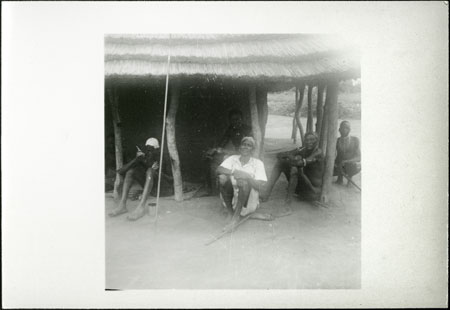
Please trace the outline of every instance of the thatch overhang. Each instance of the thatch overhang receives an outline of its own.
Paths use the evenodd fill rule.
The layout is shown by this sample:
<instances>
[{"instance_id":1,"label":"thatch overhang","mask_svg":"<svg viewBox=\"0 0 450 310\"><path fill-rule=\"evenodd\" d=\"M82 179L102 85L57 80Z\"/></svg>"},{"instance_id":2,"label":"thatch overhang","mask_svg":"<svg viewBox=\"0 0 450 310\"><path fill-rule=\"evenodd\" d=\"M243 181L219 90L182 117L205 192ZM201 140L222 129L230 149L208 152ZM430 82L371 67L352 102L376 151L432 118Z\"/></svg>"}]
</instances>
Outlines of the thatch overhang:
<instances>
[{"instance_id":1,"label":"thatch overhang","mask_svg":"<svg viewBox=\"0 0 450 310\"><path fill-rule=\"evenodd\" d=\"M360 61L359 52L352 46L335 36L314 34L213 34L131 35L120 34L105 36L105 76L107 82L132 82L164 78L167 72L167 55L171 55L170 76L182 80L231 80L250 81L267 84L269 89L292 86L300 82L314 83L320 80L330 78L346 79L360 77Z\"/></svg>"},{"instance_id":2,"label":"thatch overhang","mask_svg":"<svg viewBox=\"0 0 450 310\"><path fill-rule=\"evenodd\" d=\"M321 131L327 146L326 160L328 165L322 180L327 183L322 189L322 200L326 202L331 182L336 146L338 81L360 77L360 56L358 50L336 36L314 34L213 34L131 35L120 34L105 36L105 89L110 104L105 104L105 115L111 115L112 121L106 122L105 133L111 132L114 123L115 140L125 139L123 150L133 158L136 146L150 136L162 137L162 121L166 119L167 144L174 174L175 200L182 199L181 174L193 180L204 178L204 169L200 160L202 150L217 144L227 127L226 114L231 108L240 108L247 123L251 123L257 144L257 151L262 150L268 110L267 101L267 92L291 89L294 85L301 95L305 87L302 83L308 84L308 121L311 126L313 121L311 110L312 86L319 84L318 90L326 84L325 117ZM169 112L164 116L165 77L170 70L170 95ZM116 159L122 156L122 143L115 142ZM170 68L166 66L170 54ZM296 103L300 108L300 99ZM301 122L294 122L294 127ZM334 129L327 131L327 126Z\"/></svg>"}]
</instances>

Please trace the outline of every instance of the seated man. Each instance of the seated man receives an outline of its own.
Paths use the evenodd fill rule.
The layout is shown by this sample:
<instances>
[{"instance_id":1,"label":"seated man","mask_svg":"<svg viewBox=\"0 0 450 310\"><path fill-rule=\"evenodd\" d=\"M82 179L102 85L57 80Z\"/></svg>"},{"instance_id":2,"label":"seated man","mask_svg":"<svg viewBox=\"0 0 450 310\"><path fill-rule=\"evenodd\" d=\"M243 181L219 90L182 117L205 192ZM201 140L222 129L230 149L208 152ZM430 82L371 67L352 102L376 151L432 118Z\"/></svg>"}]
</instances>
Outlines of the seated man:
<instances>
[{"instance_id":1,"label":"seated man","mask_svg":"<svg viewBox=\"0 0 450 310\"><path fill-rule=\"evenodd\" d=\"M337 140L337 146L336 144L337 153L335 161L334 176L338 176L337 183L342 185L344 174L348 179L347 186L351 185L351 178L355 175L361 171L361 166L360 162L361 158L359 138L349 135L351 128L349 121L342 121L340 125L339 131L341 136Z\"/></svg>"},{"instance_id":2,"label":"seated man","mask_svg":"<svg viewBox=\"0 0 450 310\"><path fill-rule=\"evenodd\" d=\"M220 197L224 206L232 217L230 227L236 224L242 217L252 213L252 218L266 220L271 218L267 215L253 213L259 205L259 193L267 180L263 162L256 158L252 157L252 152L254 151L256 143L252 137L243 137L240 148L240 155L232 155L226 159L217 169L217 173L219 177L219 181Z\"/></svg>"},{"instance_id":3,"label":"seated man","mask_svg":"<svg viewBox=\"0 0 450 310\"><path fill-rule=\"evenodd\" d=\"M252 136L252 128L242 122L243 116L241 110L234 109L229 111L228 118L230 124L217 147L209 149L205 154L205 158L207 162L207 167L206 182L208 194L217 194L217 187L215 183L216 179L216 168L222 163L224 159L231 155L235 155L239 154L239 149L241 141L243 137Z\"/></svg>"},{"instance_id":4,"label":"seated man","mask_svg":"<svg viewBox=\"0 0 450 310\"><path fill-rule=\"evenodd\" d=\"M274 185L283 172L288 180L288 187L285 202L285 210L279 216L291 214L290 206L293 193L296 192L301 199L312 201L319 201L322 183L322 179L324 164L322 151L318 147L318 136L314 133L310 132L305 134L305 146L294 150L277 154L277 161L270 176L264 195L260 199L267 202Z\"/></svg>"},{"instance_id":5,"label":"seated man","mask_svg":"<svg viewBox=\"0 0 450 310\"><path fill-rule=\"evenodd\" d=\"M147 210L146 207L146 202L153 188L154 180L158 178L159 160L160 160L159 143L157 139L153 138L149 138L146 142L143 153L139 148L135 159L122 167L118 172L125 175L120 202L118 207L109 214L111 216L117 216L127 212L126 203L130 190L134 182L137 181L143 188L142 197L138 206L127 218L130 220L136 220L142 217ZM171 177L166 175L165 177Z\"/></svg>"}]
</instances>

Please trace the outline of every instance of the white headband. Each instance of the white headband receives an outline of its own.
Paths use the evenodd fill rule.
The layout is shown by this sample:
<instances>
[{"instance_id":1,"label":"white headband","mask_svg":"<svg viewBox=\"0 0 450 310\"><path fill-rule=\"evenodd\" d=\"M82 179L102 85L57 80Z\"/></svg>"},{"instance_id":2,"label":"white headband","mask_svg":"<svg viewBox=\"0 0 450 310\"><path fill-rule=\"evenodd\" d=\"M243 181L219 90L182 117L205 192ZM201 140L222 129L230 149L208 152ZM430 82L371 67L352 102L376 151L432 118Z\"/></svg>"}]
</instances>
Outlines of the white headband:
<instances>
[{"instance_id":1,"label":"white headband","mask_svg":"<svg viewBox=\"0 0 450 310\"><path fill-rule=\"evenodd\" d=\"M145 145L148 145L154 147L156 149L160 148L159 147L159 143L157 139L153 138L149 138L146 142Z\"/></svg>"}]
</instances>

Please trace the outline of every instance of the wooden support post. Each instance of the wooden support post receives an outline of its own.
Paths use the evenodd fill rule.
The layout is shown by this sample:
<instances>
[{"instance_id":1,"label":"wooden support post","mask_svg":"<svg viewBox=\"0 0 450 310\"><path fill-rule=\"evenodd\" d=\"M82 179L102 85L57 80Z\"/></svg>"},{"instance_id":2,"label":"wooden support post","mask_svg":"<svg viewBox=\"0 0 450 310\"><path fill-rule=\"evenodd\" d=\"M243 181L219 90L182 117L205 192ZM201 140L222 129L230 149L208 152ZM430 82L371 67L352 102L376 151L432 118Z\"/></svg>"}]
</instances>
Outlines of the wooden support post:
<instances>
[{"instance_id":1,"label":"wooden support post","mask_svg":"<svg viewBox=\"0 0 450 310\"><path fill-rule=\"evenodd\" d=\"M261 144L259 149L260 153L261 160L264 156L264 144L265 132L268 116L267 90L261 87L257 89L257 105L259 120L259 125L261 132Z\"/></svg>"},{"instance_id":2,"label":"wooden support post","mask_svg":"<svg viewBox=\"0 0 450 310\"><path fill-rule=\"evenodd\" d=\"M312 85L308 85L308 94L307 98L308 102L307 124L306 132L313 132L313 121L312 102L312 92L314 87Z\"/></svg>"},{"instance_id":3,"label":"wooden support post","mask_svg":"<svg viewBox=\"0 0 450 310\"><path fill-rule=\"evenodd\" d=\"M327 144L327 140L326 138L328 130L328 103L330 99L328 94L328 90L327 88L325 104L323 108L322 124L319 139L319 147L322 151L323 155L325 155Z\"/></svg>"},{"instance_id":4,"label":"wooden support post","mask_svg":"<svg viewBox=\"0 0 450 310\"><path fill-rule=\"evenodd\" d=\"M116 89L113 90L108 87L107 91L112 114L114 132L115 144L115 153L116 167L116 171L122 168L123 164L123 152L122 143L121 124L119 110L119 103L117 91ZM121 192L119 188L123 181L123 177L118 173L116 172L116 176L114 184L113 196L115 201L119 201Z\"/></svg>"},{"instance_id":5,"label":"wooden support post","mask_svg":"<svg viewBox=\"0 0 450 310\"><path fill-rule=\"evenodd\" d=\"M176 124L176 115L178 107L180 90L178 84L174 82L170 90L170 103L168 112L166 120L166 125L167 141L168 149L171 160L172 171L173 175L174 189L174 197L176 201L183 201L183 191L181 171L180 164L179 156L176 143L176 134L175 130Z\"/></svg>"},{"instance_id":6,"label":"wooden support post","mask_svg":"<svg viewBox=\"0 0 450 310\"><path fill-rule=\"evenodd\" d=\"M292 120L292 128L291 139L293 140L293 144L296 144L297 140L297 135L298 127L296 121L295 114Z\"/></svg>"},{"instance_id":7,"label":"wooden support post","mask_svg":"<svg viewBox=\"0 0 450 310\"><path fill-rule=\"evenodd\" d=\"M323 114L323 97L324 93L325 85L324 83L320 83L318 86L317 98L316 117L316 133L320 138L321 128L322 130Z\"/></svg>"},{"instance_id":8,"label":"wooden support post","mask_svg":"<svg viewBox=\"0 0 450 310\"><path fill-rule=\"evenodd\" d=\"M260 154L261 137L262 137L260 128L259 121L256 96L256 89L255 85L250 85L249 88L249 102L251 118L252 129L253 133L256 143L254 154L255 157L259 158Z\"/></svg>"},{"instance_id":9,"label":"wooden support post","mask_svg":"<svg viewBox=\"0 0 450 310\"><path fill-rule=\"evenodd\" d=\"M331 190L336 151L338 112L337 94L338 92L338 80L333 80L329 82L327 89L327 99L326 101L328 117L327 148L325 159L325 164L323 176L322 181L322 189L321 193L320 202L324 204L329 204L329 194Z\"/></svg>"},{"instance_id":10,"label":"wooden support post","mask_svg":"<svg viewBox=\"0 0 450 310\"><path fill-rule=\"evenodd\" d=\"M293 140L293 144L296 144L297 140L297 134L298 128L296 120L296 116L294 111L293 121L292 124L292 128L291 139ZM296 86L295 91L295 103L294 101L295 108L295 112L296 110L297 110L298 94L298 89Z\"/></svg>"},{"instance_id":11,"label":"wooden support post","mask_svg":"<svg viewBox=\"0 0 450 310\"><path fill-rule=\"evenodd\" d=\"M302 84L298 86L299 92L298 100L296 104L295 118L296 120L297 125L300 131L300 136L302 144L303 146L304 136L304 132L303 127L301 123L300 117L301 115L300 111L303 103L304 92L305 86L306 85Z\"/></svg>"}]
</instances>

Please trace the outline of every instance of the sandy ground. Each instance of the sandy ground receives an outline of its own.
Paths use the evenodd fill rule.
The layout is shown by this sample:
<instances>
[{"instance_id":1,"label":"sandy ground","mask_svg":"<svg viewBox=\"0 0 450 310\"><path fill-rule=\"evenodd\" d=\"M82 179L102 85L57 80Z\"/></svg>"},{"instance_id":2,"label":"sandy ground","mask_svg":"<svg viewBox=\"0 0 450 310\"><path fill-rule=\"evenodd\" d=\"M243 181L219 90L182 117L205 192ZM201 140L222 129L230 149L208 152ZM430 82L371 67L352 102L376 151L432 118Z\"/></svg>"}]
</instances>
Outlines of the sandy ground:
<instances>
[{"instance_id":1,"label":"sandy ground","mask_svg":"<svg viewBox=\"0 0 450 310\"><path fill-rule=\"evenodd\" d=\"M294 200L292 215L271 221L249 220L232 233L206 247L206 242L219 233L226 222L222 214L219 199L215 197L192 198L178 204L170 198L161 198L157 221L155 223L155 208L150 208L150 215L135 222L128 222L125 214L111 219L107 214L115 206L111 194L106 194L105 222L106 234L106 288L111 289L339 289L360 288L361 264L360 260L361 250L361 194L356 188L334 185L332 195L333 205L328 208L316 207L306 202ZM281 148L292 147L290 139L274 139L281 136L288 137L288 125L280 126L280 122L288 123L287 118L270 116L266 142L267 154L264 160L268 174L274 163L274 153ZM282 203L287 184L283 175L276 185L269 201L261 205L262 211L272 212ZM138 201L130 201L128 205L129 211L137 206ZM361 184L360 176L356 176L356 183ZM189 198L193 193L184 195Z\"/></svg>"}]
</instances>

